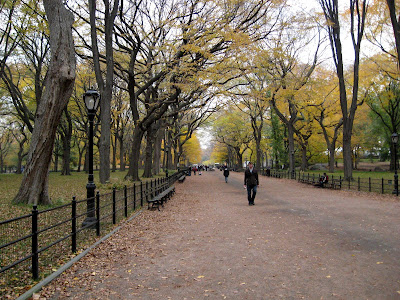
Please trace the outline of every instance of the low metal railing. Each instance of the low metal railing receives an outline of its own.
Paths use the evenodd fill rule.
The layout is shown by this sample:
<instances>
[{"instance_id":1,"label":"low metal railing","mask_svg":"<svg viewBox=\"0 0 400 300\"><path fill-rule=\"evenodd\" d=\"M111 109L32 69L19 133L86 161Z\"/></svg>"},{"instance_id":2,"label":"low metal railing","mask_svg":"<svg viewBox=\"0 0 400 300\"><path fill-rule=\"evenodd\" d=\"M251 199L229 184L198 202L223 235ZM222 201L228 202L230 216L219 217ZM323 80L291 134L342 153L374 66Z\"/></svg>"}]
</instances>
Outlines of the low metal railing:
<instances>
[{"instance_id":1,"label":"low metal railing","mask_svg":"<svg viewBox=\"0 0 400 300\"><path fill-rule=\"evenodd\" d=\"M335 181L337 184L336 186L340 189L353 190L358 191L373 192L383 194L395 194L395 184L394 180L381 178L370 178L372 177L365 178L357 177L350 180L346 180L339 176L329 175L329 181L331 182ZM322 174L300 172L296 172L292 173L286 170L274 170L262 170L261 173L262 175L267 176L278 178L284 178L298 180L299 182L314 183L318 183L319 179L322 175Z\"/></svg>"},{"instance_id":2,"label":"low metal railing","mask_svg":"<svg viewBox=\"0 0 400 300\"><path fill-rule=\"evenodd\" d=\"M87 210L87 201L92 199L77 200L74 196L70 203L45 210L38 210L36 204L33 208L31 213L23 216L0 222L0 298L3 298L4 286L25 286L32 278L36 280L51 273L71 255L87 248L94 243L99 236L104 235L111 231L116 224L138 208L142 208L147 199L156 195L174 183L182 174L184 170L175 173L171 176L153 180L138 184L118 190L115 187L111 193L104 194L96 193L95 200L94 214L96 218L94 222L81 226L87 215L94 212Z\"/></svg>"}]
</instances>

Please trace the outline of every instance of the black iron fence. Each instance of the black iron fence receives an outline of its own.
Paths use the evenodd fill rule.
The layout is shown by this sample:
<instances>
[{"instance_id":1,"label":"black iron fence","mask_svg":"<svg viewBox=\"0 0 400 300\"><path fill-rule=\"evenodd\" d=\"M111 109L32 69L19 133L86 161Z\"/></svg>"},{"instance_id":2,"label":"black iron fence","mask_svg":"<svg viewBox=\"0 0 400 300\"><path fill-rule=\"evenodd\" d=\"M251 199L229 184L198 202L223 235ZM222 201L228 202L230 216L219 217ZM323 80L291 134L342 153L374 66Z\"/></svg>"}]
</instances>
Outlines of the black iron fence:
<instances>
[{"instance_id":1,"label":"black iron fence","mask_svg":"<svg viewBox=\"0 0 400 300\"><path fill-rule=\"evenodd\" d=\"M373 192L383 194L395 194L395 184L394 180L381 178L362 178L358 177L351 180L346 180L339 176L329 175L329 181L336 183L335 187L339 189L353 190L358 191ZM313 184L317 184L322 174L300 172L296 172L292 173L288 171L284 170L262 170L262 175L269 176L277 178L283 178L292 179Z\"/></svg>"},{"instance_id":2,"label":"black iron fence","mask_svg":"<svg viewBox=\"0 0 400 300\"><path fill-rule=\"evenodd\" d=\"M34 205L31 213L20 217L0 222L0 299L4 296L5 287L13 286L23 289L32 279L36 280L46 276L54 271L71 256L87 248L95 242L98 237L108 234L118 222L125 218L133 211L146 205L147 200L155 196L173 184L186 170L182 170L169 177L161 178L138 184L118 190L114 188L110 194L96 194L94 212L96 218L94 222L81 226L86 216L93 212L88 211L87 204L88 199L78 200L74 197L71 203L40 211Z\"/></svg>"}]
</instances>

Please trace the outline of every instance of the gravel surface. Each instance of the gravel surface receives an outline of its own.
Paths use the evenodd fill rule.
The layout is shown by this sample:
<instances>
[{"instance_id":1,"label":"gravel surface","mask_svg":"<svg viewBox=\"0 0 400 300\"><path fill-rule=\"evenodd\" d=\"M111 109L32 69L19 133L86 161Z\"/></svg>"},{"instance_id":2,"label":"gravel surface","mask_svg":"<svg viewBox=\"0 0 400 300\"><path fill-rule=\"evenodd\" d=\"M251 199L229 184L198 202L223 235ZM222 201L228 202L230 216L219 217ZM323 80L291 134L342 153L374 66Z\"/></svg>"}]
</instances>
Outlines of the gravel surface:
<instances>
[{"instance_id":1,"label":"gravel surface","mask_svg":"<svg viewBox=\"0 0 400 300\"><path fill-rule=\"evenodd\" d=\"M322 189L288 180L260 176L260 185L254 206L248 206L247 193L243 188L243 174L231 172L228 184L219 170L189 177L182 184L176 183L176 194L164 207L161 212L144 210L138 217L128 223L116 234L85 257L42 291L39 298L64 299L400 299L400 202L393 196Z\"/></svg>"}]
</instances>

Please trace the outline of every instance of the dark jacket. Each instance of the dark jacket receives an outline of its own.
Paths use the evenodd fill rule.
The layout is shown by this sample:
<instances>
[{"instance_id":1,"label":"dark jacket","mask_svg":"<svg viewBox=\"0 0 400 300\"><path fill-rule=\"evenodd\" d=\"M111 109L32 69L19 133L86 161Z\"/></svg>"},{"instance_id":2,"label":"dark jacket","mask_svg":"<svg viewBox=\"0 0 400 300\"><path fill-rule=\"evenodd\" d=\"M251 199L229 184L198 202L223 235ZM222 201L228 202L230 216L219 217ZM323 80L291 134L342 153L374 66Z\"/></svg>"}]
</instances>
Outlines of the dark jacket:
<instances>
[{"instance_id":1,"label":"dark jacket","mask_svg":"<svg viewBox=\"0 0 400 300\"><path fill-rule=\"evenodd\" d=\"M244 185L246 185L252 187L257 185L258 187L259 183L258 174L256 170L255 171L254 167L251 173L249 169L246 169L244 179Z\"/></svg>"},{"instance_id":2,"label":"dark jacket","mask_svg":"<svg viewBox=\"0 0 400 300\"><path fill-rule=\"evenodd\" d=\"M227 168L225 168L223 173L224 177L228 177L229 175L229 169Z\"/></svg>"}]
</instances>

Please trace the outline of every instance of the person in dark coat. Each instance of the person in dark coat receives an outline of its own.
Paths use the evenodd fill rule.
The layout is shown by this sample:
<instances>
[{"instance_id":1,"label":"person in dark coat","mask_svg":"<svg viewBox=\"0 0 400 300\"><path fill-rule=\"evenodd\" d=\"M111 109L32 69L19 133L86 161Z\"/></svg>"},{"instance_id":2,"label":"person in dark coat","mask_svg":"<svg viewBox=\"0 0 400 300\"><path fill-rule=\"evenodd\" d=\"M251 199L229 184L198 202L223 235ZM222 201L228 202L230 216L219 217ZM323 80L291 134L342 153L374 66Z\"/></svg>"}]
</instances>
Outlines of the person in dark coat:
<instances>
[{"instance_id":1,"label":"person in dark coat","mask_svg":"<svg viewBox=\"0 0 400 300\"><path fill-rule=\"evenodd\" d=\"M244 179L244 188L247 188L249 205L254 205L254 202L257 191L257 186L258 188L259 184L258 174L253 165L251 162L248 162L248 167L245 172Z\"/></svg>"},{"instance_id":2,"label":"person in dark coat","mask_svg":"<svg viewBox=\"0 0 400 300\"><path fill-rule=\"evenodd\" d=\"M227 183L228 182L229 170L229 169L226 165L224 168L223 174L225 178L225 182Z\"/></svg>"}]
</instances>

